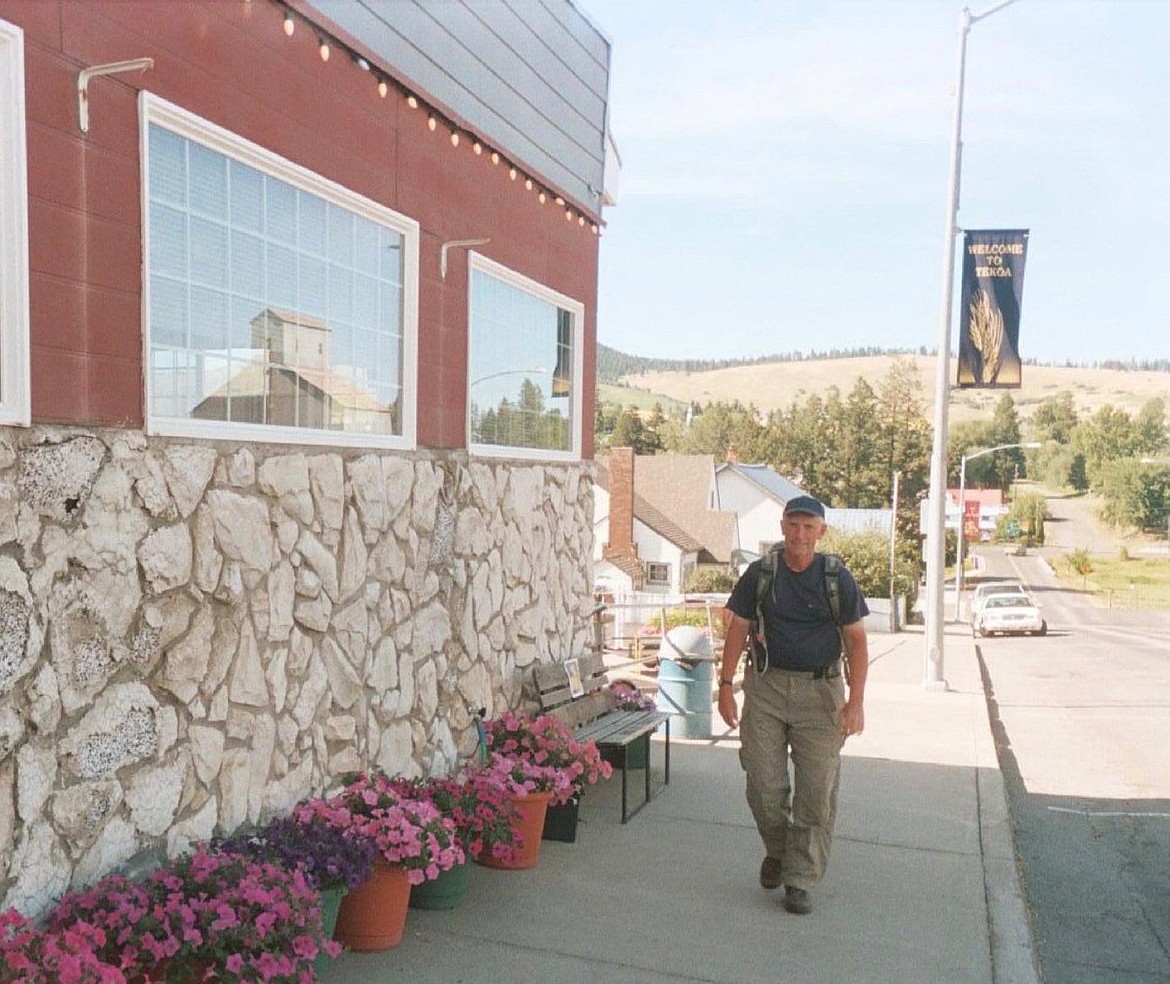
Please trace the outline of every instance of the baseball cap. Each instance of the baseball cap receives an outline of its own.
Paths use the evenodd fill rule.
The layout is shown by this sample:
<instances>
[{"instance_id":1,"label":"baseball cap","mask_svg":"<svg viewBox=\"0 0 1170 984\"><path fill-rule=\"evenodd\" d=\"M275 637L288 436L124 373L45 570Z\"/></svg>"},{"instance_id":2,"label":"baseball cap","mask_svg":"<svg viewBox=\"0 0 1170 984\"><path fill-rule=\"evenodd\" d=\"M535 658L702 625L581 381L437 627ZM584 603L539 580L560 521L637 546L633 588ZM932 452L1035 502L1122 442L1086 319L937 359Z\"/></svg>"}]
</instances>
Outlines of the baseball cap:
<instances>
[{"instance_id":1,"label":"baseball cap","mask_svg":"<svg viewBox=\"0 0 1170 984\"><path fill-rule=\"evenodd\" d=\"M786 503L783 512L784 517L796 513L814 515L823 520L826 516L823 504L817 498L807 495L802 495L793 498Z\"/></svg>"}]
</instances>

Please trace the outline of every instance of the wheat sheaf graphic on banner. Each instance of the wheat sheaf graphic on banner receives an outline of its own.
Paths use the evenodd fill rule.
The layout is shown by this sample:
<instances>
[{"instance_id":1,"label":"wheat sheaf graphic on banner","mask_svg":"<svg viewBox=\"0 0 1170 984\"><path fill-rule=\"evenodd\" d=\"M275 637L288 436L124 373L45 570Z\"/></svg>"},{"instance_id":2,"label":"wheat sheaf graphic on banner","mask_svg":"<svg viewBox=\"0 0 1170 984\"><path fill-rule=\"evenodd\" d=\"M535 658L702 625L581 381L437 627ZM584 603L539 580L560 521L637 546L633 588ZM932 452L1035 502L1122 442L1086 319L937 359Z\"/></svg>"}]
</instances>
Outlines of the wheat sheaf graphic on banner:
<instances>
[{"instance_id":1,"label":"wheat sheaf graphic on banner","mask_svg":"<svg viewBox=\"0 0 1170 984\"><path fill-rule=\"evenodd\" d=\"M1004 324L1002 314L985 291L981 289L971 299L969 306L968 334L973 348L980 356L980 364L976 382L981 383L995 383L1000 368L1002 349L1004 338Z\"/></svg>"}]
</instances>

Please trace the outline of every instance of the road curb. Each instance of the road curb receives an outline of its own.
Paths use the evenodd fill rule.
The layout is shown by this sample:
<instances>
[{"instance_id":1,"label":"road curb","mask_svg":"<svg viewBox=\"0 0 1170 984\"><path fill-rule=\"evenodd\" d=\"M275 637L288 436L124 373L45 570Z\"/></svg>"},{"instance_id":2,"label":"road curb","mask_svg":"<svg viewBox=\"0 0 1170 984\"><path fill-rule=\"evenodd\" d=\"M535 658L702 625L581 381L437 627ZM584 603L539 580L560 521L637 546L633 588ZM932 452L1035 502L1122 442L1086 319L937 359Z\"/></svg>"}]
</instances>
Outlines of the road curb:
<instances>
[{"instance_id":1,"label":"road curb","mask_svg":"<svg viewBox=\"0 0 1170 984\"><path fill-rule=\"evenodd\" d=\"M982 735L976 734L977 750L976 788L979 832L993 980L994 984L1041 984L1033 932L1033 922L1023 889L1015 843L1008 797L999 755L991 701L988 692L988 680L977 645L972 645L972 655L979 667L980 687L983 695L981 721L984 730Z\"/></svg>"},{"instance_id":2,"label":"road curb","mask_svg":"<svg viewBox=\"0 0 1170 984\"><path fill-rule=\"evenodd\" d=\"M1039 984L1040 980L1032 932L1032 921L1022 889L1003 776L998 768L979 768L977 772L980 836L994 984Z\"/></svg>"}]
</instances>

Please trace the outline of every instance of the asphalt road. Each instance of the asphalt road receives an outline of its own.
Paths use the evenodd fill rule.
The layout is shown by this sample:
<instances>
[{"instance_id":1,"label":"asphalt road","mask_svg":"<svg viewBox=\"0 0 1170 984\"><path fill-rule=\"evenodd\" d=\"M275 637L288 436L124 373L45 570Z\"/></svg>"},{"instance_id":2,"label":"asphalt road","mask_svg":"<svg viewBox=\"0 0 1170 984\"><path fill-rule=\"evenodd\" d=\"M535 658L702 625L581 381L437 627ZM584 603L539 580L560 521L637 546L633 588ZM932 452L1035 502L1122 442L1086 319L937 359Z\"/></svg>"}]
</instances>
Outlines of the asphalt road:
<instances>
[{"instance_id":1,"label":"asphalt road","mask_svg":"<svg viewBox=\"0 0 1170 984\"><path fill-rule=\"evenodd\" d=\"M981 639L978 643L1000 759L1008 790L1025 888L1034 916L1034 929L1043 980L1049 984L1153 984L1170 981L1170 613L1108 611L1075 592L1061 590L1037 556L1011 557L990 548L978 548L987 565L981 576L1019 575L1035 592L1050 626L1047 637Z\"/></svg>"}]
</instances>

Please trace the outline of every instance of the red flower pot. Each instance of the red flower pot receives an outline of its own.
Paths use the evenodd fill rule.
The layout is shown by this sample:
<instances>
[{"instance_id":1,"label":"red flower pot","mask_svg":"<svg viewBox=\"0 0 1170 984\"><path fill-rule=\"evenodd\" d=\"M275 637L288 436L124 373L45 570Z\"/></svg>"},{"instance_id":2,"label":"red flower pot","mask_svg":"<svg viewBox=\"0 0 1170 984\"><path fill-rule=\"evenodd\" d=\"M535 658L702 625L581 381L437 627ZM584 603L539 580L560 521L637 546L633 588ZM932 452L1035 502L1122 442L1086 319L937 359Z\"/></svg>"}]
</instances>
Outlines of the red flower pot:
<instances>
[{"instance_id":1,"label":"red flower pot","mask_svg":"<svg viewBox=\"0 0 1170 984\"><path fill-rule=\"evenodd\" d=\"M377 858L371 876L355 889L350 889L342 900L333 936L334 940L355 951L366 952L382 951L397 946L403 937L411 887L405 869Z\"/></svg>"},{"instance_id":2,"label":"red flower pot","mask_svg":"<svg viewBox=\"0 0 1170 984\"><path fill-rule=\"evenodd\" d=\"M526 869L535 867L539 860L541 843L546 813L552 794L543 792L533 792L523 796L512 796L511 800L519 815L518 829L521 845L512 862L506 862L494 857L487 851L481 852L476 859L479 863L489 867L515 869Z\"/></svg>"}]
</instances>

